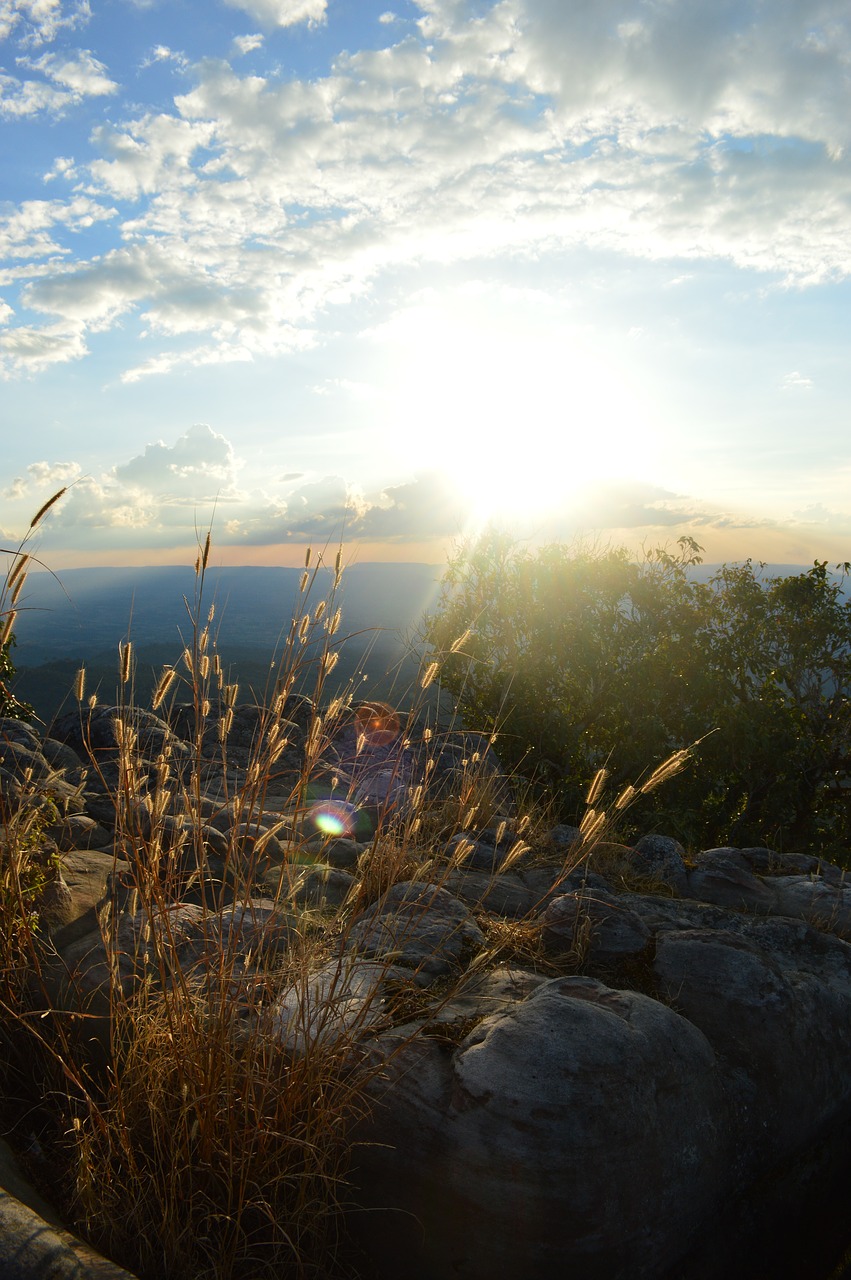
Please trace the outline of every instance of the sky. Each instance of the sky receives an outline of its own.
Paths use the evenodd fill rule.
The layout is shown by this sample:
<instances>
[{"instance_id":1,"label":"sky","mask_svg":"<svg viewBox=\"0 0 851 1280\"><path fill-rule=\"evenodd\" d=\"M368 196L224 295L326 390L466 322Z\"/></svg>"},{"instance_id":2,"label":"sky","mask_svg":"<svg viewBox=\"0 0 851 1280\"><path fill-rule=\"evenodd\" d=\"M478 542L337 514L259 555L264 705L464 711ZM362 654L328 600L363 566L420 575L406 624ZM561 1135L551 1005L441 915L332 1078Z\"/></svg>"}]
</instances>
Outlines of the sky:
<instances>
[{"instance_id":1,"label":"sky","mask_svg":"<svg viewBox=\"0 0 851 1280\"><path fill-rule=\"evenodd\" d=\"M786 563L851 560L851 9L843 0L133 0L0 0L0 547L15 547L42 501L67 486L39 536L39 553L51 566L189 563L208 528L219 563L296 564L312 546L345 545L349 559L441 562L464 539L494 520L531 542L586 538L641 547L695 537L709 561L751 558Z\"/></svg>"}]
</instances>

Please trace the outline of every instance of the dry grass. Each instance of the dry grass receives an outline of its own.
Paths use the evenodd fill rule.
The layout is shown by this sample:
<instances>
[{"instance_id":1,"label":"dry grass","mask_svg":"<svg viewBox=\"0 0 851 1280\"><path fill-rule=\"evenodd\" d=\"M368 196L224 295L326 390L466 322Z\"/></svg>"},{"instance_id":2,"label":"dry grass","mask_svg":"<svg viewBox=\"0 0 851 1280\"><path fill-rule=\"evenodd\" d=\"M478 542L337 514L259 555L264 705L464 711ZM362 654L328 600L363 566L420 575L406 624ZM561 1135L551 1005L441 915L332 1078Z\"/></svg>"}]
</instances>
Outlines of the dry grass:
<instances>
[{"instance_id":1,"label":"dry grass","mask_svg":"<svg viewBox=\"0 0 851 1280\"><path fill-rule=\"evenodd\" d=\"M364 1111L367 1084L380 1065L358 1048L379 1007L380 980L359 1005L346 999L350 960L338 957L356 912L381 900L400 880L425 879L440 884L466 863L463 845L449 859L443 852L452 835L491 829L513 841L504 870L533 854L547 823L523 804L520 816L505 813L505 794L473 751L450 786L432 796L433 766L409 793L403 811L379 811L373 840L360 859L355 890L334 918L294 910L294 891L310 833L311 780L331 736L353 713L351 696L336 697L322 712L325 682L336 661L341 616L336 596L344 566L337 553L329 595L316 600L322 556L307 555L298 606L272 659L248 757L234 761L231 740L239 691L229 680L216 648L216 607L205 598L210 536L199 549L181 666L163 670L152 703L161 716L188 690L193 725L188 762L175 758L167 746L151 761L134 697L134 652L129 640L120 650L119 767L113 790L117 847L131 852L129 909L116 898L102 913L101 926L109 976L108 1020L100 1026L102 1054L92 1056L89 1020L55 1015L40 975L44 951L34 906L44 873L38 860L40 809L26 797L0 813L0 998L4 1019L29 1060L65 1173L66 1213L89 1239L146 1280L251 1280L340 1275L339 1247L343 1228L352 1127ZM224 928L229 904L249 904L269 860L258 833L271 796L291 845L278 871L273 901L290 930L287 948L249 944ZM606 838L633 796L653 788L686 763L678 752L633 791L607 804L604 771L590 785L581 847L568 853L569 867L608 858ZM476 966L509 962L548 971L535 914L518 922L481 916L487 942ZM13 555L0 601L0 619L9 634L27 569L24 544ZM174 909L191 890L202 941L191 965L181 958L181 925ZM289 696L313 672L312 708L305 723L293 724ZM304 763L281 801L281 761L297 733ZM213 856L203 824L228 815L227 849ZM423 666L422 693L438 682L442 655L431 655ZM276 999L289 991L294 1024L282 1028ZM88 722L83 669L74 681L82 726ZM137 953L127 956L126 930L133 917ZM318 974L327 1011L317 1018Z\"/></svg>"}]
</instances>

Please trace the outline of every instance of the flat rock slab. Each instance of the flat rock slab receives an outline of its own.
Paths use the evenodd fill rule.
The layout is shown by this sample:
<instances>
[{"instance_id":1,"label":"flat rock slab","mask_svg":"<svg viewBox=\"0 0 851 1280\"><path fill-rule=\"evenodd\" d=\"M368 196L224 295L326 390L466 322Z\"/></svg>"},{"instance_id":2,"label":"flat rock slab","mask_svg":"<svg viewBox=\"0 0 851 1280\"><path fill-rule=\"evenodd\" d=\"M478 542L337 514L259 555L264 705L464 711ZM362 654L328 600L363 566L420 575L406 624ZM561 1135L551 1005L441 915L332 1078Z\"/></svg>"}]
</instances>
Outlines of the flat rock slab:
<instances>
[{"instance_id":1,"label":"flat rock slab","mask_svg":"<svg viewBox=\"0 0 851 1280\"><path fill-rule=\"evenodd\" d=\"M428 981L449 973L460 964L463 953L484 946L484 937L465 905L446 890L424 882L408 881L393 886L381 900L359 916L353 924L348 938L351 949L368 956L389 958L416 971L420 979Z\"/></svg>"},{"instance_id":2,"label":"flat rock slab","mask_svg":"<svg viewBox=\"0 0 851 1280\"><path fill-rule=\"evenodd\" d=\"M378 1277L398 1277L400 1257L410 1280L431 1280L450 1275L460 1280L530 1280L570 1273L588 1280L639 1280L662 1275L719 1200L726 1175L728 1154L719 1121L725 1110L715 1055L703 1034L676 1012L638 993L615 991L592 979L574 977L543 981L526 996L484 1018L452 1053L439 1041L422 1037L394 1050L384 1079L373 1086L378 1101L363 1139L380 1145L359 1150L355 1179L371 1212L363 1217ZM379 1212L392 1203L402 1213Z\"/></svg>"}]
</instances>

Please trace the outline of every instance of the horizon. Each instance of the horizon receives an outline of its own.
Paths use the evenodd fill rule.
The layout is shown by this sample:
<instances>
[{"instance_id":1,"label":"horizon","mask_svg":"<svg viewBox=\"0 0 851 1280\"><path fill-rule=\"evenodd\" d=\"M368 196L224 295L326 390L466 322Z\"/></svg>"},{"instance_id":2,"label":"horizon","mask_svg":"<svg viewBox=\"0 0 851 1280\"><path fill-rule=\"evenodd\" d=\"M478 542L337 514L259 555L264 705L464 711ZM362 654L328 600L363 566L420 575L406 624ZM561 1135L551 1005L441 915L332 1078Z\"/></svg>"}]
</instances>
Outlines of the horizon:
<instances>
[{"instance_id":1,"label":"horizon","mask_svg":"<svg viewBox=\"0 0 851 1280\"><path fill-rule=\"evenodd\" d=\"M188 0L178 7L151 0L13 0L0 19L0 102L6 199L0 210L0 377L4 382L4 464L0 473L0 546L15 546L43 501L66 486L37 543L51 567L192 563L207 527L222 564L300 563L307 545L342 545L371 562L444 563L451 547L496 520L530 544L592 537L637 548L692 535L714 564L751 558L791 564L851 559L851 367L847 359L851 289L851 24L844 2L774 8L749 0L722 9L627 0L596 8L524 0Z\"/></svg>"}]
</instances>

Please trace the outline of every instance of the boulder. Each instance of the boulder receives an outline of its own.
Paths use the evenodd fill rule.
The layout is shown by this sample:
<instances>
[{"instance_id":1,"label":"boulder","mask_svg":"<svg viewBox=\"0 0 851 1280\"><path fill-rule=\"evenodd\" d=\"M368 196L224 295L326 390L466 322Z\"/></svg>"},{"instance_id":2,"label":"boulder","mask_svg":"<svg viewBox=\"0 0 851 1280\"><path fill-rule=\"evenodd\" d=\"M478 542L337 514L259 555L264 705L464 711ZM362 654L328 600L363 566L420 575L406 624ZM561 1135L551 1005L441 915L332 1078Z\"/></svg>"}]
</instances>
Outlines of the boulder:
<instances>
[{"instance_id":1,"label":"boulder","mask_svg":"<svg viewBox=\"0 0 851 1280\"><path fill-rule=\"evenodd\" d=\"M426 1036L382 1043L389 1057L385 1077L372 1085L375 1107L359 1136L366 1145L358 1149L356 1181L368 1214L362 1224L376 1276L396 1278L403 1257L405 1274L415 1280L452 1276L460 1280L535 1280L568 1273L590 1280L631 1280L661 1276L724 1197L730 1153L728 1110L713 1048L700 1030L676 1012L638 993L614 990L587 977L553 978L487 1016L454 1048Z\"/></svg>"}]
</instances>

